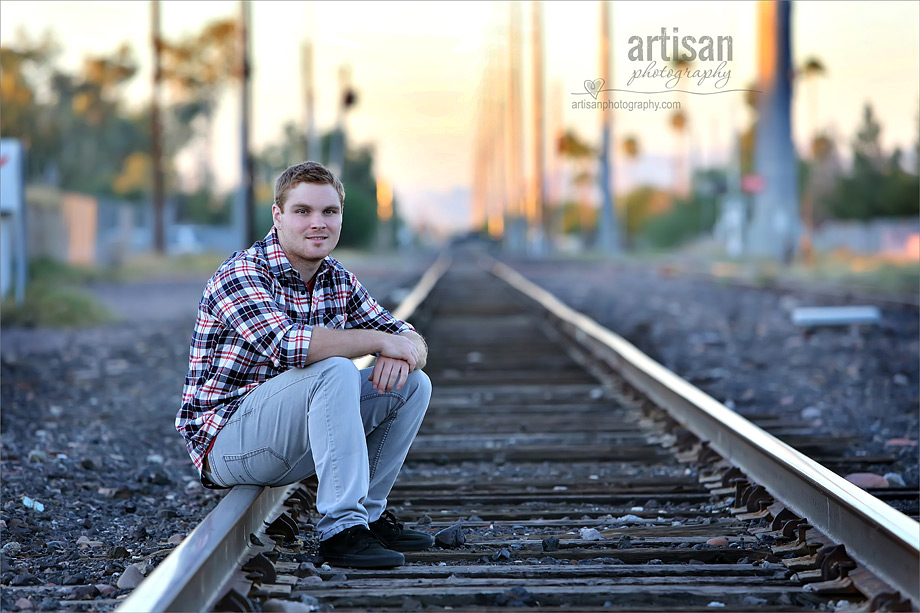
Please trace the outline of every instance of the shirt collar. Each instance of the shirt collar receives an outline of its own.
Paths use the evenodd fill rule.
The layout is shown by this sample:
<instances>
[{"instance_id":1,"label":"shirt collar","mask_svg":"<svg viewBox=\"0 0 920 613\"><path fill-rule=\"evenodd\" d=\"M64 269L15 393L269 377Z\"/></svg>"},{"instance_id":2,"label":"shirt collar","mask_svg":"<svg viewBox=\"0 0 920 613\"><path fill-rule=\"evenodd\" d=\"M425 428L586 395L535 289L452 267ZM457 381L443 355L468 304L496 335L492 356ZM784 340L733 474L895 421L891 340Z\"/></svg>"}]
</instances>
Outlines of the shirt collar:
<instances>
[{"instance_id":1,"label":"shirt collar","mask_svg":"<svg viewBox=\"0 0 920 613\"><path fill-rule=\"evenodd\" d=\"M263 240L265 257L274 276L280 279L286 277L296 281L301 281L300 274L293 267L284 253L282 248L278 240L276 228L273 226ZM319 278L330 265L329 261L332 256L326 256L320 266L315 276Z\"/></svg>"}]
</instances>

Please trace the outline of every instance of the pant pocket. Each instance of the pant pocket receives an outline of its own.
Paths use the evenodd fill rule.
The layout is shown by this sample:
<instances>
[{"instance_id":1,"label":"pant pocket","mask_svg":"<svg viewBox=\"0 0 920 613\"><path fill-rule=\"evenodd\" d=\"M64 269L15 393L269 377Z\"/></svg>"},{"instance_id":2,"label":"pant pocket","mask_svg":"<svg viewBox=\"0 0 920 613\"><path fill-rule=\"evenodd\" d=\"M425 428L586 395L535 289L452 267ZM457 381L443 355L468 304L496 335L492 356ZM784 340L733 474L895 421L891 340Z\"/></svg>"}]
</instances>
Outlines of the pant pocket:
<instances>
[{"instance_id":1,"label":"pant pocket","mask_svg":"<svg viewBox=\"0 0 920 613\"><path fill-rule=\"evenodd\" d=\"M258 485L272 485L279 481L291 470L291 466L287 460L269 447L265 447L243 454L233 454L224 456L225 465L237 484Z\"/></svg>"}]
</instances>

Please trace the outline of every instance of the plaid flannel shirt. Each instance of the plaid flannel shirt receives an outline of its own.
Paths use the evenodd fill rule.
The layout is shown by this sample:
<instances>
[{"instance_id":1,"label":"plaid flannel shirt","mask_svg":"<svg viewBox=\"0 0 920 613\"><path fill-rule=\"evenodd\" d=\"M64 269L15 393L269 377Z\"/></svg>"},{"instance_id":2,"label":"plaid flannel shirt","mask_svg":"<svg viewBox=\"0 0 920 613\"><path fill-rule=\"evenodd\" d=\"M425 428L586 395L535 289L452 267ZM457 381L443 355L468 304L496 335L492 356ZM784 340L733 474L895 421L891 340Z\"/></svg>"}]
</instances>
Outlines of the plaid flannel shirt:
<instances>
[{"instance_id":1,"label":"plaid flannel shirt","mask_svg":"<svg viewBox=\"0 0 920 613\"><path fill-rule=\"evenodd\" d=\"M313 325L333 329L374 329L395 334L414 329L410 324L396 319L372 298L356 277L329 255L321 264L310 296L306 284L284 255L273 228L266 237L247 250L236 252L227 259L208 282L200 301L190 352L189 368L175 425L186 440L189 453L199 472L217 434L248 393L270 378L292 368L305 366Z\"/></svg>"}]
</instances>

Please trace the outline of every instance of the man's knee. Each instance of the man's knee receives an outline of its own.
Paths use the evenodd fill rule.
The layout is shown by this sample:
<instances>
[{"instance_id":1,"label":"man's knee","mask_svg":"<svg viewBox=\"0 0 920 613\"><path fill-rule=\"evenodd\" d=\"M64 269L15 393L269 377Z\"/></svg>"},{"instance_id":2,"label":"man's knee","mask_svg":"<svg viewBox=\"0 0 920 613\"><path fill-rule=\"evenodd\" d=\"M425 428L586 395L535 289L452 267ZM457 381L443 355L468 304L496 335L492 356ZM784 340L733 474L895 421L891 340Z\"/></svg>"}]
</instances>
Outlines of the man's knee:
<instances>
[{"instance_id":1,"label":"man's knee","mask_svg":"<svg viewBox=\"0 0 920 613\"><path fill-rule=\"evenodd\" d=\"M407 398L419 403L423 409L427 408L430 398L432 390L432 385L430 379L424 371L420 370L416 370L409 374L406 384L407 388Z\"/></svg>"},{"instance_id":2,"label":"man's knee","mask_svg":"<svg viewBox=\"0 0 920 613\"><path fill-rule=\"evenodd\" d=\"M314 363L312 366L321 370L324 379L330 379L352 381L357 385L359 381L359 371L356 365L349 359L342 357L331 357Z\"/></svg>"}]
</instances>

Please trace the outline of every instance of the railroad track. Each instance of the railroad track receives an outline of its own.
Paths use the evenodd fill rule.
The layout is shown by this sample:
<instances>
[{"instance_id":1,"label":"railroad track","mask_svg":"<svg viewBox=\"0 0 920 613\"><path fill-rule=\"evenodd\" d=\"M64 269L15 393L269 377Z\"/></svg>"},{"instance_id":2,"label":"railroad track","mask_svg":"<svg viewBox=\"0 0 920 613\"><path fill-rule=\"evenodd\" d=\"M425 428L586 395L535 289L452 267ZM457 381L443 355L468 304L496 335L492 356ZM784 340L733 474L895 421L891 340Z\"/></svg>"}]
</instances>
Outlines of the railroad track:
<instances>
[{"instance_id":1,"label":"railroad track","mask_svg":"<svg viewBox=\"0 0 920 613\"><path fill-rule=\"evenodd\" d=\"M648 359L619 337L572 311L504 266L494 265L491 274L467 256L446 273L446 260L439 260L397 312L412 319L426 335L431 354L427 370L435 386L429 412L389 501L391 506L407 522L440 535L445 546L406 555L407 565L390 571L329 568L313 558L310 484L279 488L235 488L208 517L119 608L125 611L172 610L265 608L406 609L523 606L644 610L814 610L845 601L877 610L915 610L920 598L917 587L920 525L787 446Z\"/></svg>"}]
</instances>

